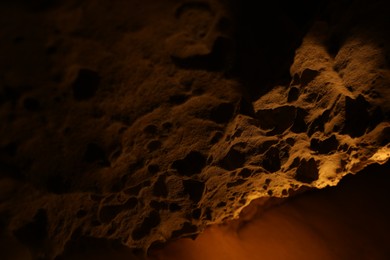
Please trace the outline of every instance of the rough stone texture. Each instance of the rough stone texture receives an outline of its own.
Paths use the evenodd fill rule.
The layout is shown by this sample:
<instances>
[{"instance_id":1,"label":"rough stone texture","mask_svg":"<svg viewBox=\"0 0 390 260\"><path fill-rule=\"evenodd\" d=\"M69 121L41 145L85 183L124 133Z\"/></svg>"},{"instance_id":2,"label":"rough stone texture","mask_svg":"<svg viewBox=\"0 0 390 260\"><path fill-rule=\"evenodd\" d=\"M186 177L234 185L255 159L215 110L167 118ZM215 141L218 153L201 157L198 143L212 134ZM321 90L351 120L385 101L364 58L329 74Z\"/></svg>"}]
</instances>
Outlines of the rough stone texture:
<instances>
[{"instance_id":1,"label":"rough stone texture","mask_svg":"<svg viewBox=\"0 0 390 260\"><path fill-rule=\"evenodd\" d=\"M355 173L372 163L385 163L390 156L389 87L390 82L389 39L382 35L390 35L381 3L374 1L365 9L359 1L348 3L329 2L322 18L314 16L318 6L308 8L309 14L298 13L298 19L293 12L305 7L306 1L298 1L295 9L285 8L286 2L278 1L260 18L245 18L234 16L235 5L243 12L255 7L216 1L148 1L40 1L30 4L23 1L2 3L0 24L3 29L1 36L0 117L0 227L3 234L17 240L31 251L32 258L53 258L68 248L72 241L87 239L103 239L119 241L131 248L148 249L151 245L179 237L196 235L208 225L237 217L242 209L256 198L285 197L308 188L320 188L337 183L346 174ZM251 32L240 32L240 26L255 23ZM266 18L275 15L275 28L269 29ZM337 13L340 7L347 8L345 13ZM262 37L253 39L248 36L253 33Z\"/></svg>"}]
</instances>

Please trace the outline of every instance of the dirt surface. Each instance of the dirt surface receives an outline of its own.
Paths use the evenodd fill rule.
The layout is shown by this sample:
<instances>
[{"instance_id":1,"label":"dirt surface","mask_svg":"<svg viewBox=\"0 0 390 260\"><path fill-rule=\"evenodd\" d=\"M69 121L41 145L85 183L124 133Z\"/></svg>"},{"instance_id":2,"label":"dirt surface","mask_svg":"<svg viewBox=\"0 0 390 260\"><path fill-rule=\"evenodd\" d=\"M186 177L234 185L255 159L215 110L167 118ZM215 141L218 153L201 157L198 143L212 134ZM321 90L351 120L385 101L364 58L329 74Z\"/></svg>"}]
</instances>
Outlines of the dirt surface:
<instances>
[{"instance_id":1,"label":"dirt surface","mask_svg":"<svg viewBox=\"0 0 390 260\"><path fill-rule=\"evenodd\" d=\"M0 228L2 239L12 241L26 259L47 259L60 258L80 249L109 244L114 248L125 246L134 250L135 255L178 237L195 237L209 225L222 223L238 217L241 211L253 201L288 197L309 189L336 185L345 175L358 172L373 163L384 164L390 156L389 88L390 78L389 27L387 1L277 1L259 6L241 1L186 1L182 0L106 1L27 1L19 0L0 3L0 198Z\"/></svg>"}]
</instances>

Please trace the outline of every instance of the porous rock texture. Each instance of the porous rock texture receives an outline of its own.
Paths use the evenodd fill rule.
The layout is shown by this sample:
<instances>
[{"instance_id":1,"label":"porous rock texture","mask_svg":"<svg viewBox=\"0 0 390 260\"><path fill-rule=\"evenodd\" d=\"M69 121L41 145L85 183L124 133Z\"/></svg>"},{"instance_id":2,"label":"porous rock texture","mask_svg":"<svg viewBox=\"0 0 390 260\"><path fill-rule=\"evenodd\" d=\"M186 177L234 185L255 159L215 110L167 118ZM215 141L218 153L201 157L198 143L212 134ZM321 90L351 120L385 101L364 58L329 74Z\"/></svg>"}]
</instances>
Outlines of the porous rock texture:
<instances>
[{"instance_id":1,"label":"porous rock texture","mask_svg":"<svg viewBox=\"0 0 390 260\"><path fill-rule=\"evenodd\" d=\"M152 245L180 237L196 235L208 225L236 218L244 207L257 198L287 197L303 190L336 185L344 175L360 171L369 164L386 162L390 156L390 89L389 29L384 1L319 1L316 5L306 1L277 1L260 10L250 3L215 1L154 0L132 1L3 1L0 13L1 32L0 147L0 226L2 235L21 243L30 251L31 258L53 258L62 254L75 241L86 239L101 239L119 241L130 248L146 250Z\"/></svg>"}]
</instances>

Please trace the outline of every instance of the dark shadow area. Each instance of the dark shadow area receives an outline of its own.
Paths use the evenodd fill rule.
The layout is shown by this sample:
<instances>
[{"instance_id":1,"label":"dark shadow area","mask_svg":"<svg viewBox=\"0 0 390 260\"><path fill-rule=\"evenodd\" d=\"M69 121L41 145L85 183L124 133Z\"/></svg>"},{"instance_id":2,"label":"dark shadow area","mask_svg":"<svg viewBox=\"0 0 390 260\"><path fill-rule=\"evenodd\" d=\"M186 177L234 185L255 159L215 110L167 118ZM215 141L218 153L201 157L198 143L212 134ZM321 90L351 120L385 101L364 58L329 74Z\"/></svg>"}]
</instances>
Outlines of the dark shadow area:
<instances>
[{"instance_id":1,"label":"dark shadow area","mask_svg":"<svg viewBox=\"0 0 390 260\"><path fill-rule=\"evenodd\" d=\"M310 27L314 19L321 17L326 5L328 1L324 0L318 1L299 0L297 1L278 0L274 1L257 2L237 1L231 1L231 7L237 24L235 36L236 46L235 52L236 62L231 72L231 75L238 78L242 83L251 99L255 100L274 86L278 84L288 85L291 80L289 69L293 61L295 51L301 43L303 37Z\"/></svg>"},{"instance_id":2,"label":"dark shadow area","mask_svg":"<svg viewBox=\"0 0 390 260\"><path fill-rule=\"evenodd\" d=\"M123 245L120 241L101 238L82 237L72 239L67 245L66 248L65 253L60 256L56 257L55 260L86 259L94 259L98 260L113 259L118 259L137 260L144 259L140 256L136 256L134 252L130 249Z\"/></svg>"}]
</instances>

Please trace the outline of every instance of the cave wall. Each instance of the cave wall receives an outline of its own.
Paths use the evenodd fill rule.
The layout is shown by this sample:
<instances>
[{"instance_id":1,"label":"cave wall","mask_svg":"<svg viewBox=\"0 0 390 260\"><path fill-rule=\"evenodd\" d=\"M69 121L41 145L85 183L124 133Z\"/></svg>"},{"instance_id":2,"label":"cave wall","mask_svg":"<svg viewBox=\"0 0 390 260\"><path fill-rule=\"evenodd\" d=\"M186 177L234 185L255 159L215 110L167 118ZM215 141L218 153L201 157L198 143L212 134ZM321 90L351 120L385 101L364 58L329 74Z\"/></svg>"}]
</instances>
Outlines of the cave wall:
<instances>
[{"instance_id":1,"label":"cave wall","mask_svg":"<svg viewBox=\"0 0 390 260\"><path fill-rule=\"evenodd\" d=\"M188 1L180 0L158 1L37 1L33 3L20 1L2 1L0 11L1 40L0 85L0 225L2 234L23 245L33 258L55 258L77 241L103 239L145 251L151 246L177 237L195 236L208 225L235 218L252 200L260 198L283 198L308 189L336 185L346 174L358 172L370 164L386 162L390 156L389 135L389 84L390 78L389 29L385 1L280 1L259 6L235 1Z\"/></svg>"}]
</instances>

